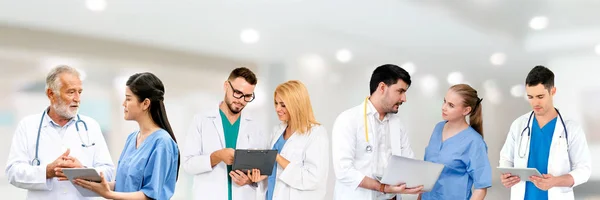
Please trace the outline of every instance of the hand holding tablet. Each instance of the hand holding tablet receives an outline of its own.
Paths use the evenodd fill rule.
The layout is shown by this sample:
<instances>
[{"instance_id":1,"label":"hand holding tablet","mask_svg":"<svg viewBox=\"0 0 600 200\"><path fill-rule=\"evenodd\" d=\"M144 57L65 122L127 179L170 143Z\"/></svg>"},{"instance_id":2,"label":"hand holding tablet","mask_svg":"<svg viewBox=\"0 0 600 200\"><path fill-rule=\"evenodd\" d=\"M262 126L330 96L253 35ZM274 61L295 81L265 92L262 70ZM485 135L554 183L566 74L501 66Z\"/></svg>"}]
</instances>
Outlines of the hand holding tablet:
<instances>
[{"instance_id":1,"label":"hand holding tablet","mask_svg":"<svg viewBox=\"0 0 600 200\"><path fill-rule=\"evenodd\" d=\"M535 168L522 168L502 167L498 167L497 169L504 174L511 174L511 176L516 176L525 181L529 180L529 177L532 176L537 176L542 177L542 174Z\"/></svg>"},{"instance_id":2,"label":"hand holding tablet","mask_svg":"<svg viewBox=\"0 0 600 200\"><path fill-rule=\"evenodd\" d=\"M530 181L529 178L531 176L535 176L542 177L541 173L536 169L534 168L522 168L502 167L498 167L497 169L502 173L501 177L501 181L503 185L507 188L509 188L513 186L522 181Z\"/></svg>"},{"instance_id":3,"label":"hand holding tablet","mask_svg":"<svg viewBox=\"0 0 600 200\"><path fill-rule=\"evenodd\" d=\"M82 179L90 181L99 183L103 181L101 177L95 169L91 168L65 168L61 170L63 171L63 172L70 181L72 181L76 179ZM80 194L85 197L99 197L101 196L94 192L77 185L74 184L74 185Z\"/></svg>"}]
</instances>

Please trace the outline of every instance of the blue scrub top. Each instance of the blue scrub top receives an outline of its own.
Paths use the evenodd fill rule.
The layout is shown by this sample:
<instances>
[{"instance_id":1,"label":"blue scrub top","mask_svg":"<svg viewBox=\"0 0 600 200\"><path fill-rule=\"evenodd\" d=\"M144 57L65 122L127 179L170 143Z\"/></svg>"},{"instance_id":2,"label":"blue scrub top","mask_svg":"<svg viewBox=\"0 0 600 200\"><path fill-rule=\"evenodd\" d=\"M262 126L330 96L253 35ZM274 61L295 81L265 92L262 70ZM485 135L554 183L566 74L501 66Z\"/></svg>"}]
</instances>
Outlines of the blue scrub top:
<instances>
[{"instance_id":1,"label":"blue scrub top","mask_svg":"<svg viewBox=\"0 0 600 200\"><path fill-rule=\"evenodd\" d=\"M115 187L115 192L134 192L141 191L148 197L152 199L170 199L174 193L177 175L178 156L179 152L176 144L167 131L160 129L149 136L142 142L137 150L136 147L138 131L130 134L118 162Z\"/></svg>"},{"instance_id":2,"label":"blue scrub top","mask_svg":"<svg viewBox=\"0 0 600 200\"><path fill-rule=\"evenodd\" d=\"M534 117L531 128L531 133L528 163L527 168L535 168L542 174L547 174L549 153L556 124L557 118L555 118L546 124L544 127L540 127L538 122L536 118ZM548 199L548 192L541 190L534 185L531 181L527 181L526 184L525 196L525 200L541 200ZM529 180L529 177L526 177L525 180Z\"/></svg>"},{"instance_id":3,"label":"blue scrub top","mask_svg":"<svg viewBox=\"0 0 600 200\"><path fill-rule=\"evenodd\" d=\"M277 165L279 164L275 163L274 166L273 170L271 174L268 178L268 187L267 191L266 200L272 200L274 188L276 181ZM284 134L281 134L281 135L278 139L274 145L272 149L278 151L278 153L281 153L281 151L283 148L286 142L286 141L284 138Z\"/></svg>"},{"instance_id":4,"label":"blue scrub top","mask_svg":"<svg viewBox=\"0 0 600 200\"><path fill-rule=\"evenodd\" d=\"M460 200L470 199L472 193L471 188L480 189L491 187L492 183L492 174L487 152L487 145L479 133L470 127L449 138L442 142L442 131L446 121L437 124L434 129L428 145L425 151L425 156L424 160L436 163L444 164L444 168L432 190L422 194L422 200L435 199L435 200L444 199Z\"/></svg>"}]
</instances>

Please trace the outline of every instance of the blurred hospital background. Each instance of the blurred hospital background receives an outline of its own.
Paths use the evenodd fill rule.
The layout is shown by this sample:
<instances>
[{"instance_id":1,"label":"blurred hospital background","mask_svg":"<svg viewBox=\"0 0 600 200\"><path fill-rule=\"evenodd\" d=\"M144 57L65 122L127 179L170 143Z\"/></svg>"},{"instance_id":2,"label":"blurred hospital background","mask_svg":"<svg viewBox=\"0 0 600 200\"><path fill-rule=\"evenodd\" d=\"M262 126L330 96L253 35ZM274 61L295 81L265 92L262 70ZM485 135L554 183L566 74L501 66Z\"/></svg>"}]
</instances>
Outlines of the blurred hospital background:
<instances>
[{"instance_id":1,"label":"blurred hospital background","mask_svg":"<svg viewBox=\"0 0 600 200\"><path fill-rule=\"evenodd\" d=\"M451 1L413 1L391 0L367 1L317 0L241 0L207 1L80 0L74 1L0 0L0 166L4 169L16 123L25 116L41 112L49 103L44 94L45 76L51 67L64 63L77 68L84 74L84 88L81 112L96 119L101 125L116 166L127 135L137 128L137 123L123 120L124 83L132 73L150 71L162 79L166 87L166 105L169 118L178 139L184 138L194 113L213 108L223 99L223 83L232 69L242 66L250 68L258 75L257 98L245 110L260 119L267 131L279 123L273 107L273 90L278 84L291 79L302 80L308 87L317 119L330 131L337 115L344 110L359 104L368 94L368 82L372 70L381 64L390 63L400 65L411 73L414 82L407 94L408 102L401 106L400 114L408 127L411 145L417 156L421 160L434 125L441 120L441 106L447 87L459 83L468 83L478 90L483 100L484 129L494 181L486 199L495 200L509 199L509 190L501 185L497 169L499 154L512 120L531 110L524 96L524 80L529 70L536 65L544 65L555 71L557 92L555 102L561 113L582 123L593 155L600 154L600 84L598 77L600 70L600 0L562 1L473 0ZM575 188L576 199L600 199L600 157L593 156L594 170L589 182ZM3 199L23 199L26 192L9 184L3 170L0 170L0 193ZM191 199L192 176L181 173L173 199ZM327 200L332 196L334 175L330 170Z\"/></svg>"}]
</instances>

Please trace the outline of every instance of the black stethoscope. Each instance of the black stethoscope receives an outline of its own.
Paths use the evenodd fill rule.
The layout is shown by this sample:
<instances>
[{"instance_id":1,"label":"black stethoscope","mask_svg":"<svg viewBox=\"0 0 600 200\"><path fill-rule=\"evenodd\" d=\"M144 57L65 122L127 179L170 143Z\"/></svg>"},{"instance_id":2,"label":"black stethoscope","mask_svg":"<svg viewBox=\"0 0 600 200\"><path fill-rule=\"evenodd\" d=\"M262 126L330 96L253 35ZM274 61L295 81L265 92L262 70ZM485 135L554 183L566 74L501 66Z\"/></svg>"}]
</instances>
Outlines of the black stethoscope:
<instances>
[{"instance_id":1,"label":"black stethoscope","mask_svg":"<svg viewBox=\"0 0 600 200\"><path fill-rule=\"evenodd\" d=\"M88 144L90 143L90 136L89 136L87 124L86 125L85 121L81 120L79 114L77 114L77 120L75 123L75 127L79 137L82 143L81 146L85 148L95 146L95 143ZM35 154L35 158L31 161L31 165L35 165L38 166L40 165L40 161L38 156L39 142L41 130L45 115L47 111L45 110L42 115L39 125L37 135L36 145ZM86 133L88 133L87 137L88 141L88 143L87 144L83 142L80 131L79 127L79 123L82 123L85 129Z\"/></svg>"},{"instance_id":2,"label":"black stethoscope","mask_svg":"<svg viewBox=\"0 0 600 200\"><path fill-rule=\"evenodd\" d=\"M531 122L534 112L532 111L528 119L527 125L523 130L521 134L520 142L519 144L518 155L520 158L524 158L529 148L529 145L527 145L524 153L522 154L521 155L521 150L523 138L524 133L527 131L527 139L528 137L527 143L529 143L531 136L531 130L530 126ZM563 119L559 111L555 107L555 109L558 114L558 116L562 123L564 131L564 134L567 146L567 151L568 149L568 133Z\"/></svg>"}]
</instances>

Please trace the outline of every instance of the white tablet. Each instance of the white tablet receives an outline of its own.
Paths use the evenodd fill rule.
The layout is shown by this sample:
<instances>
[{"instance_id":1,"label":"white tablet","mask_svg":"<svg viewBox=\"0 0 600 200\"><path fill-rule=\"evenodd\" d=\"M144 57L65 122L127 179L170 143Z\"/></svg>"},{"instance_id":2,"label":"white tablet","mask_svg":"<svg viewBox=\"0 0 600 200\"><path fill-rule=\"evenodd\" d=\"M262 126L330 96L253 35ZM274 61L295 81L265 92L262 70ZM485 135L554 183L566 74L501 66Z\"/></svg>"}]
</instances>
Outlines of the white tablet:
<instances>
[{"instance_id":1,"label":"white tablet","mask_svg":"<svg viewBox=\"0 0 600 200\"><path fill-rule=\"evenodd\" d=\"M532 176L537 176L542 177L541 173L535 168L522 168L502 167L497 167L498 170L503 174L509 173L513 176L518 176L523 181L529 181L529 177Z\"/></svg>"},{"instance_id":2,"label":"white tablet","mask_svg":"<svg viewBox=\"0 0 600 200\"><path fill-rule=\"evenodd\" d=\"M71 181L75 180L76 179L82 179L96 182L100 182L103 180L102 179L99 174L95 169L91 168L63 168L62 170L66 177ZM101 197L96 193L94 192L77 185L73 184L82 196L87 197Z\"/></svg>"},{"instance_id":3,"label":"white tablet","mask_svg":"<svg viewBox=\"0 0 600 200\"><path fill-rule=\"evenodd\" d=\"M389 160L388 165L381 180L381 183L392 185L406 184L407 189L423 185L423 191L431 191L438 179L445 165L430 162L392 155Z\"/></svg>"}]
</instances>

